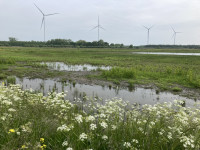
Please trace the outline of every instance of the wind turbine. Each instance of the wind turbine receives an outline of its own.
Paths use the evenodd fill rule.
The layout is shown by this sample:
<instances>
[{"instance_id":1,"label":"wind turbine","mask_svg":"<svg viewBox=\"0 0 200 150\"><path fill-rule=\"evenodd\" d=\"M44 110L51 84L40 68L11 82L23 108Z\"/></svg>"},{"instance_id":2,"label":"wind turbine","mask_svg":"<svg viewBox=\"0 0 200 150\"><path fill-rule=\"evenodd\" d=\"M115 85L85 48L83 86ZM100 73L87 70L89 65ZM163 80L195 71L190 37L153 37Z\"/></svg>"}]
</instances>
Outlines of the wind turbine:
<instances>
[{"instance_id":1,"label":"wind turbine","mask_svg":"<svg viewBox=\"0 0 200 150\"><path fill-rule=\"evenodd\" d=\"M180 32L176 32L173 27L171 27L174 33L172 37L173 39L174 37L174 46L176 43L176 34L178 33L182 33Z\"/></svg>"},{"instance_id":2,"label":"wind turbine","mask_svg":"<svg viewBox=\"0 0 200 150\"><path fill-rule=\"evenodd\" d=\"M91 29L90 31L94 30L94 29L98 28L98 40L99 42L100 33L100 29L106 30L100 25L99 16L98 17L98 25Z\"/></svg>"},{"instance_id":3,"label":"wind turbine","mask_svg":"<svg viewBox=\"0 0 200 150\"><path fill-rule=\"evenodd\" d=\"M45 41L45 35L46 29L45 24L46 26L45 21L45 17L48 16L54 15L59 13L48 14L44 14L40 8L35 4L34 4L39 11L40 11L43 16L41 25L41 29L44 23L44 43Z\"/></svg>"},{"instance_id":4,"label":"wind turbine","mask_svg":"<svg viewBox=\"0 0 200 150\"><path fill-rule=\"evenodd\" d=\"M153 28L153 24L151 27L142 26L147 29L147 45L149 45L149 37L151 28Z\"/></svg>"}]
</instances>

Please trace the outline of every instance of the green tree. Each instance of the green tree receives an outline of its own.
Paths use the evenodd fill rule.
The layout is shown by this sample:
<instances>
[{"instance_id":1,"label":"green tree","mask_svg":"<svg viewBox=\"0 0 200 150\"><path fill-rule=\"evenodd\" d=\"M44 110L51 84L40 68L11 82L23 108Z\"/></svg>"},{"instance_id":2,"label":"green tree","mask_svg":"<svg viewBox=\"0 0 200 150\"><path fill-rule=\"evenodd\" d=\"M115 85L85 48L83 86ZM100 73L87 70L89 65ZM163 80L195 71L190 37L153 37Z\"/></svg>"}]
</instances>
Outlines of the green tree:
<instances>
[{"instance_id":1,"label":"green tree","mask_svg":"<svg viewBox=\"0 0 200 150\"><path fill-rule=\"evenodd\" d=\"M132 43L129 47L130 48L132 49L133 47Z\"/></svg>"},{"instance_id":2,"label":"green tree","mask_svg":"<svg viewBox=\"0 0 200 150\"><path fill-rule=\"evenodd\" d=\"M16 42L17 40L17 38L13 37L9 37L9 41L12 42Z\"/></svg>"}]
</instances>

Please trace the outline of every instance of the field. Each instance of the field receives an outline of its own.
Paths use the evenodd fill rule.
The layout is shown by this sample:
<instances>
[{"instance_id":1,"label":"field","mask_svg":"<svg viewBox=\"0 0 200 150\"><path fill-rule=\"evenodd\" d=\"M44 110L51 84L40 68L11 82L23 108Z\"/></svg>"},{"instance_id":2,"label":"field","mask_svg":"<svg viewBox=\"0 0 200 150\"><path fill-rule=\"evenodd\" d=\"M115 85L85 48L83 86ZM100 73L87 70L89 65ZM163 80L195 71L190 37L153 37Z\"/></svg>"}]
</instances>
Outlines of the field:
<instances>
[{"instance_id":1,"label":"field","mask_svg":"<svg viewBox=\"0 0 200 150\"><path fill-rule=\"evenodd\" d=\"M101 71L97 74L91 74L86 77L92 79L106 80L118 84L125 82L130 85L134 84L151 85L153 87L157 87L161 90L171 90L179 88L181 89L185 87L195 89L200 87L200 61L199 56L186 56L150 55L132 54L132 52L140 51L157 52L191 52L200 53L200 50L184 49L124 49L81 49L59 48L32 48L10 47L0 47L0 78L4 78L13 75L21 77L23 76L44 78L49 77L61 77L65 74L62 72L46 70L46 66L38 64L41 62L63 62L67 64L81 64L102 65L116 67L108 71Z\"/></svg>"}]
</instances>

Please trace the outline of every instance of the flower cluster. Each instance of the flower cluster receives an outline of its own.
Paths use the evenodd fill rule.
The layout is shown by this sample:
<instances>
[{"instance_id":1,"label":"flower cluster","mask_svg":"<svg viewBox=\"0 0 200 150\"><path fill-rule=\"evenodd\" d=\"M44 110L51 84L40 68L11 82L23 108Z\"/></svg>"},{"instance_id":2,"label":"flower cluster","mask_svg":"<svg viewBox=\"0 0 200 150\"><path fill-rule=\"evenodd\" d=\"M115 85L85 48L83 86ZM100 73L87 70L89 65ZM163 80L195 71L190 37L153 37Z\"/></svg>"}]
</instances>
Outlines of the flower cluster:
<instances>
[{"instance_id":1,"label":"flower cluster","mask_svg":"<svg viewBox=\"0 0 200 150\"><path fill-rule=\"evenodd\" d=\"M40 93L36 93L30 90L22 91L19 85L11 85L7 87L3 85L0 88L0 131L2 136L10 140L0 140L0 149L64 149L68 150L79 149L83 149L87 150L92 149L130 149L134 150L139 149L163 149L200 149L200 113L199 104L191 108L182 107L182 101L167 102L160 104L138 106L140 105L131 105L121 100L116 98L102 102L102 100L95 98L95 99L84 97L84 101L80 99L75 102L71 102L68 100L64 100L65 93L58 93L52 92L45 96ZM19 140L21 144L18 143Z\"/></svg>"}]
</instances>

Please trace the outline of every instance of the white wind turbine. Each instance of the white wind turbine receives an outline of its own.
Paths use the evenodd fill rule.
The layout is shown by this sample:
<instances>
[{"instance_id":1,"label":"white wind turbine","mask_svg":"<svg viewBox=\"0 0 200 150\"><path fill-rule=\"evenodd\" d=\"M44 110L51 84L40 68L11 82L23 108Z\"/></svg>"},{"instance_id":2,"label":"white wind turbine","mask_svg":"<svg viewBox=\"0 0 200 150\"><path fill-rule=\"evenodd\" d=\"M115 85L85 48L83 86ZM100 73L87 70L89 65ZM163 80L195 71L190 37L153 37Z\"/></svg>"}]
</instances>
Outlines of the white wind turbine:
<instances>
[{"instance_id":1,"label":"white wind turbine","mask_svg":"<svg viewBox=\"0 0 200 150\"><path fill-rule=\"evenodd\" d=\"M153 28L153 25L150 27L142 26L147 29L147 45L149 45L150 30Z\"/></svg>"},{"instance_id":2,"label":"white wind turbine","mask_svg":"<svg viewBox=\"0 0 200 150\"><path fill-rule=\"evenodd\" d=\"M100 29L106 30L100 25L99 17L98 15L98 25L91 29L90 31L95 29L98 28L98 40L99 42L100 33Z\"/></svg>"},{"instance_id":3,"label":"white wind turbine","mask_svg":"<svg viewBox=\"0 0 200 150\"><path fill-rule=\"evenodd\" d=\"M45 21L45 17L48 16L54 15L59 13L48 14L44 14L40 8L35 4L34 4L39 11L40 11L43 16L41 25L41 29L44 23L44 43L45 41L45 36L46 28L45 25L46 27Z\"/></svg>"},{"instance_id":4,"label":"white wind turbine","mask_svg":"<svg viewBox=\"0 0 200 150\"><path fill-rule=\"evenodd\" d=\"M173 39L174 37L174 46L176 43L176 34L178 33L182 33L180 32L176 32L173 27L171 27L174 33L172 37Z\"/></svg>"}]
</instances>

